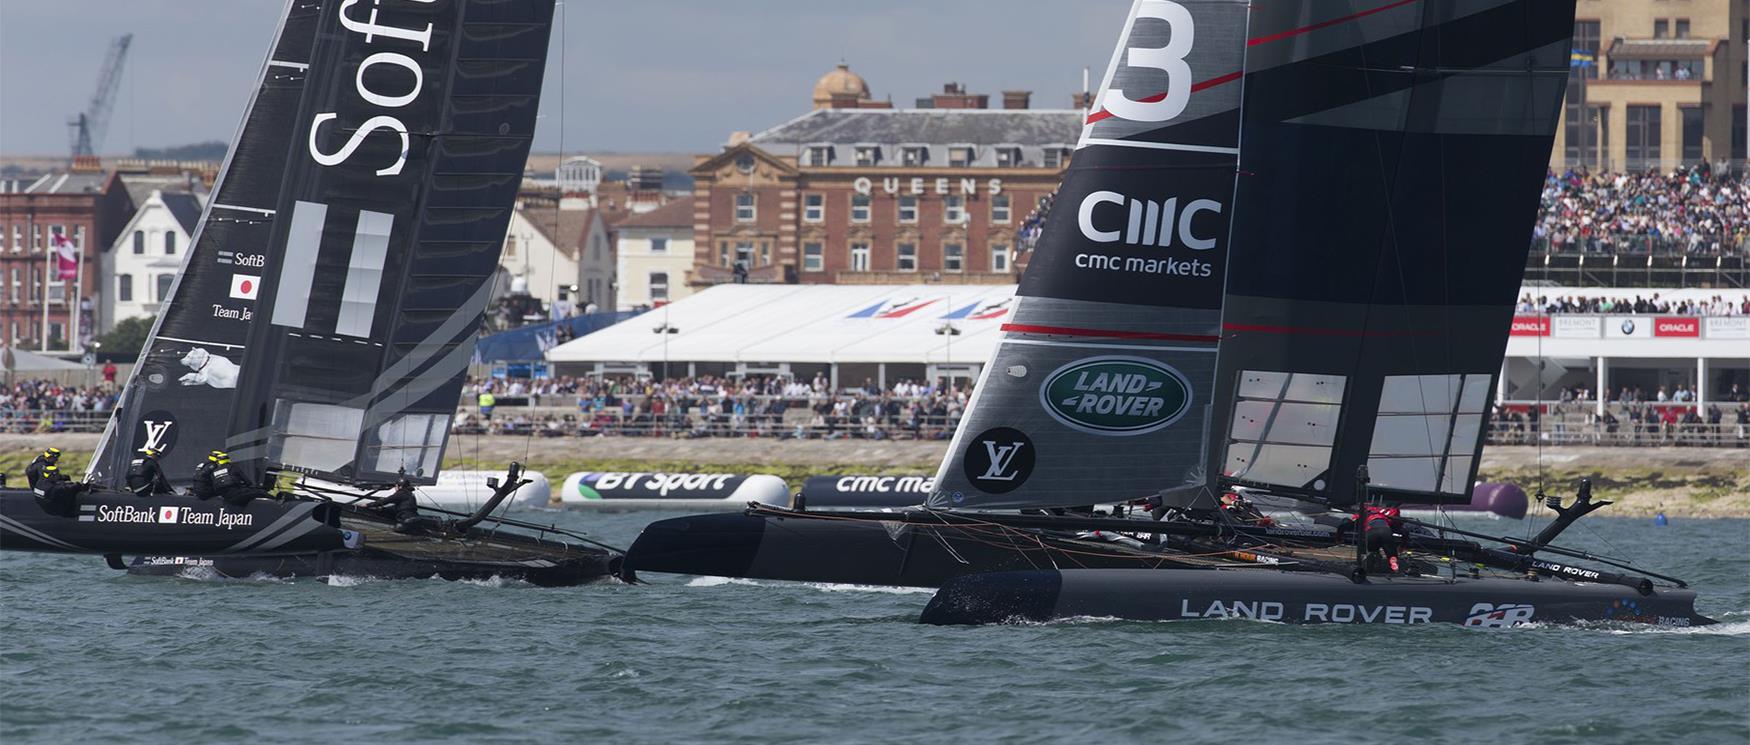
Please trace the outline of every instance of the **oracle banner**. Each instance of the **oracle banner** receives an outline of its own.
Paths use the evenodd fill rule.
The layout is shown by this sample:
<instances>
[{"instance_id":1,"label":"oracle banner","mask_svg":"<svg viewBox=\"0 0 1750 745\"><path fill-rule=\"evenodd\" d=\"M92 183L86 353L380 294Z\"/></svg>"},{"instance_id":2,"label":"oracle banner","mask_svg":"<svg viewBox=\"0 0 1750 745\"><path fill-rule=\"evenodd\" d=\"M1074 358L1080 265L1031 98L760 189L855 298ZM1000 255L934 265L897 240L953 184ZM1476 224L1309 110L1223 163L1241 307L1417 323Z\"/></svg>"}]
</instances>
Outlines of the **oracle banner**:
<instances>
[{"instance_id":1,"label":"oracle banner","mask_svg":"<svg viewBox=\"0 0 1750 745\"><path fill-rule=\"evenodd\" d=\"M1697 317L1658 317L1654 323L1654 336L1662 337L1699 338L1701 333L1701 319Z\"/></svg>"},{"instance_id":2,"label":"oracle banner","mask_svg":"<svg viewBox=\"0 0 1750 745\"><path fill-rule=\"evenodd\" d=\"M1510 336L1548 336L1550 332L1550 319L1546 316L1514 316L1510 332Z\"/></svg>"}]
</instances>

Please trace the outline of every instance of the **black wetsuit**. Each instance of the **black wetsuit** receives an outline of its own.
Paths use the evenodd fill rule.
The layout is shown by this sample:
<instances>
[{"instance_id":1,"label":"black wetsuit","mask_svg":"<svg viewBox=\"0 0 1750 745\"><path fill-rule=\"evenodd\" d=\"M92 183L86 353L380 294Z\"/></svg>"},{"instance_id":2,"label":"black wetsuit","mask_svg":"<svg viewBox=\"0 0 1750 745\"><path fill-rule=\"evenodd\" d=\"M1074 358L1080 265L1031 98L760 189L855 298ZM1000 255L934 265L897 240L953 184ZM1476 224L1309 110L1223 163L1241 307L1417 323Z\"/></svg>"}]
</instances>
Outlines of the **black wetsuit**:
<instances>
[{"instance_id":1,"label":"black wetsuit","mask_svg":"<svg viewBox=\"0 0 1750 745\"><path fill-rule=\"evenodd\" d=\"M128 472L126 482L129 489L138 496L147 496L176 493L164 475L161 467L156 458L142 454L131 462Z\"/></svg>"},{"instance_id":2,"label":"black wetsuit","mask_svg":"<svg viewBox=\"0 0 1750 745\"><path fill-rule=\"evenodd\" d=\"M403 486L397 488L389 495L374 500L365 507L396 520L396 531L405 533L433 529L439 526L438 522L419 516L416 497L411 487Z\"/></svg>"},{"instance_id":3,"label":"black wetsuit","mask_svg":"<svg viewBox=\"0 0 1750 745\"><path fill-rule=\"evenodd\" d=\"M65 517L73 517L77 512L77 497L88 489L87 485L69 480L66 476L57 473L38 478L32 490L39 505L50 514Z\"/></svg>"},{"instance_id":4,"label":"black wetsuit","mask_svg":"<svg viewBox=\"0 0 1750 745\"><path fill-rule=\"evenodd\" d=\"M190 489L190 495L202 500L214 498L220 495L214 476L217 466L213 461L203 461L195 470Z\"/></svg>"},{"instance_id":5,"label":"black wetsuit","mask_svg":"<svg viewBox=\"0 0 1750 745\"><path fill-rule=\"evenodd\" d=\"M240 473L228 465L220 465L213 472L214 486L219 496L227 503L239 507L247 505L251 500L270 496L267 492L252 484Z\"/></svg>"},{"instance_id":6,"label":"black wetsuit","mask_svg":"<svg viewBox=\"0 0 1750 745\"><path fill-rule=\"evenodd\" d=\"M52 465L55 461L50 460L46 455L38 455L26 468L27 483L30 488L35 489L38 481L42 476L44 470L48 465Z\"/></svg>"}]
</instances>

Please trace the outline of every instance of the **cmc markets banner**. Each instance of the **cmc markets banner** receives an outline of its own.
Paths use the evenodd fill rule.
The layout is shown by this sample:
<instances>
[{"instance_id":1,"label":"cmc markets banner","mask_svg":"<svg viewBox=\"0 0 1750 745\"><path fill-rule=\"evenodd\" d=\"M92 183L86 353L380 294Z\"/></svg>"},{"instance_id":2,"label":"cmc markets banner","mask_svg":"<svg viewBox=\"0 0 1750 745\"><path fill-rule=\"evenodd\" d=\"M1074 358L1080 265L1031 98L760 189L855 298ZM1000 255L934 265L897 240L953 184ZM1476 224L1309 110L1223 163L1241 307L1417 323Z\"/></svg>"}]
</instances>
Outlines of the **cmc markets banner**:
<instances>
[{"instance_id":1,"label":"cmc markets banner","mask_svg":"<svg viewBox=\"0 0 1750 745\"><path fill-rule=\"evenodd\" d=\"M810 508L844 507L849 508L902 508L923 504L935 484L932 476L906 475L880 475L876 476L816 476L807 478L801 491Z\"/></svg>"}]
</instances>

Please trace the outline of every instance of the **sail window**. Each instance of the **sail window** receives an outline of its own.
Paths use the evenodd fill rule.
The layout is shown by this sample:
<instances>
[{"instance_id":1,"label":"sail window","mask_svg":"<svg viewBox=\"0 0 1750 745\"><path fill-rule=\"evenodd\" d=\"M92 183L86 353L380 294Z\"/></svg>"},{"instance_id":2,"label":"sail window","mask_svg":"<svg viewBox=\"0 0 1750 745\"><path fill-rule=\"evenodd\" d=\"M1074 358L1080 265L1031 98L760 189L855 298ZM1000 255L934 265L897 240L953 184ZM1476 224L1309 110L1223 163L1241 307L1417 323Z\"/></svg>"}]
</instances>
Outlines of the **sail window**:
<instances>
[{"instance_id":1,"label":"sail window","mask_svg":"<svg viewBox=\"0 0 1750 745\"><path fill-rule=\"evenodd\" d=\"M1239 380L1224 470L1227 476L1248 481L1296 487L1310 486L1329 470L1347 381L1343 376L1279 372L1243 371Z\"/></svg>"},{"instance_id":2,"label":"sail window","mask_svg":"<svg viewBox=\"0 0 1750 745\"><path fill-rule=\"evenodd\" d=\"M350 464L354 459L364 415L363 409L324 403L291 401L280 399L275 405L272 436L269 443L268 459L274 463L295 464L302 468L328 472L334 472Z\"/></svg>"},{"instance_id":3,"label":"sail window","mask_svg":"<svg viewBox=\"0 0 1750 745\"><path fill-rule=\"evenodd\" d=\"M396 416L378 426L375 432L375 441L366 447L366 468L377 473L394 473L404 469L409 475L428 475L437 473L450 420L448 415L427 413Z\"/></svg>"},{"instance_id":4,"label":"sail window","mask_svg":"<svg viewBox=\"0 0 1750 745\"><path fill-rule=\"evenodd\" d=\"M1414 491L1462 494L1468 488L1473 458L1482 430L1492 379L1490 374L1387 376L1384 381L1368 459L1371 482L1378 486Z\"/></svg>"}]
</instances>

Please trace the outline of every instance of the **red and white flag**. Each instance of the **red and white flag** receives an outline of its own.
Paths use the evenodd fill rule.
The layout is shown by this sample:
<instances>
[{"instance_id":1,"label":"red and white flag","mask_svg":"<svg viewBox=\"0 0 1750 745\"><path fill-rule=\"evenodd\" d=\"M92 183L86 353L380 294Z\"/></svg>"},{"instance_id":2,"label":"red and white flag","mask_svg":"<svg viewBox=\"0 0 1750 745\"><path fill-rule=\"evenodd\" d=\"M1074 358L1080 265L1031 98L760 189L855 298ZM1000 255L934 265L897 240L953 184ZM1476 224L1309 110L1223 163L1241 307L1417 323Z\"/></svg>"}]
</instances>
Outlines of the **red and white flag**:
<instances>
[{"instance_id":1,"label":"red and white flag","mask_svg":"<svg viewBox=\"0 0 1750 745\"><path fill-rule=\"evenodd\" d=\"M255 300L258 293L260 277L256 275L233 274L231 283L230 296L233 298Z\"/></svg>"},{"instance_id":2,"label":"red and white flag","mask_svg":"<svg viewBox=\"0 0 1750 745\"><path fill-rule=\"evenodd\" d=\"M65 281L77 279L78 275L78 263L75 246L64 233L51 233L52 248L56 256L57 271L58 279Z\"/></svg>"}]
</instances>

